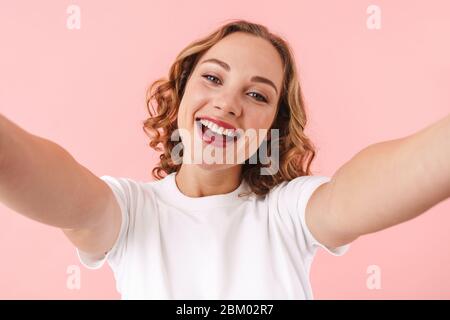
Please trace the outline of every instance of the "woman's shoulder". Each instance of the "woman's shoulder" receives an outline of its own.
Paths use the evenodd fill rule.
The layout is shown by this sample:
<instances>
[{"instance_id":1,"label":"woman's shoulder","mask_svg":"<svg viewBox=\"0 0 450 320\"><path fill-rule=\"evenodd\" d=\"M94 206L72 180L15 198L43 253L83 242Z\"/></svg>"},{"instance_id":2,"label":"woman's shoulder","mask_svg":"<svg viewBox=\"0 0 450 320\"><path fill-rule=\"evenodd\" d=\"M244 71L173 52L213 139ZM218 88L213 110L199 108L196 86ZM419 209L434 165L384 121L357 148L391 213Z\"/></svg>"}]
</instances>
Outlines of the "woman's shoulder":
<instances>
[{"instance_id":1,"label":"woman's shoulder","mask_svg":"<svg viewBox=\"0 0 450 320\"><path fill-rule=\"evenodd\" d=\"M136 195L140 193L154 194L158 193L163 186L166 182L165 179L157 180L148 180L136 178L121 176L104 175L99 177L110 186L113 190L117 191L122 194L130 196Z\"/></svg>"},{"instance_id":2,"label":"woman's shoulder","mask_svg":"<svg viewBox=\"0 0 450 320\"><path fill-rule=\"evenodd\" d=\"M276 198L278 201L280 197L284 200L288 200L290 198L297 197L304 193L308 190L314 189L323 183L330 181L330 177L323 175L302 175L294 178L290 180L286 180L273 187L266 196L269 198Z\"/></svg>"}]
</instances>

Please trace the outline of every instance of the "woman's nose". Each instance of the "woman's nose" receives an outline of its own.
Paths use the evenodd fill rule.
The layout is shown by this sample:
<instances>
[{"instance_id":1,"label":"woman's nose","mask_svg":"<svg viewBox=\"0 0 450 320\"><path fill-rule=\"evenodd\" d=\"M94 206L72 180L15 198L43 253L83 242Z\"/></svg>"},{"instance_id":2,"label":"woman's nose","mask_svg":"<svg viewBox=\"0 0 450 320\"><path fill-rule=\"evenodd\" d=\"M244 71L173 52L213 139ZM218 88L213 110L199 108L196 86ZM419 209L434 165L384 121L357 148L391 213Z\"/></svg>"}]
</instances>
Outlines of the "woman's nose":
<instances>
[{"instance_id":1,"label":"woman's nose","mask_svg":"<svg viewBox=\"0 0 450 320\"><path fill-rule=\"evenodd\" d=\"M229 113L235 116L237 116L236 110L235 112L232 108L230 108L222 106L217 106L216 104L215 108L222 110L225 113Z\"/></svg>"},{"instance_id":2,"label":"woman's nose","mask_svg":"<svg viewBox=\"0 0 450 320\"><path fill-rule=\"evenodd\" d=\"M215 108L220 109L225 113L229 113L237 117L240 115L241 111L241 107L237 99L230 98L228 99L223 98L216 100L216 101L214 105Z\"/></svg>"}]
</instances>

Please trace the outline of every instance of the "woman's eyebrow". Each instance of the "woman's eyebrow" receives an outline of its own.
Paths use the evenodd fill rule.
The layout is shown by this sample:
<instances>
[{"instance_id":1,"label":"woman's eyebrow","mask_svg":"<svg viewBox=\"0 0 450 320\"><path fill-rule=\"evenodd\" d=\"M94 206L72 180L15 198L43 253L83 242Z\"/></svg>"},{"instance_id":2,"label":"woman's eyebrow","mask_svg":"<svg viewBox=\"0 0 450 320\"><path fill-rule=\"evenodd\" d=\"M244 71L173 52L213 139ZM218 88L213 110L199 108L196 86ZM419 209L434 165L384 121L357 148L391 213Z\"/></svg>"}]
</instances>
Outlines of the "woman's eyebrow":
<instances>
[{"instance_id":1,"label":"woman's eyebrow","mask_svg":"<svg viewBox=\"0 0 450 320\"><path fill-rule=\"evenodd\" d=\"M257 82L264 83L272 87L278 95L278 91L274 83L270 80L264 77L260 76L253 76L250 80L253 82ZM229 65L225 62L215 58L211 58L203 61L201 64L208 63L214 63L219 65L227 71L230 71L231 69Z\"/></svg>"}]
</instances>

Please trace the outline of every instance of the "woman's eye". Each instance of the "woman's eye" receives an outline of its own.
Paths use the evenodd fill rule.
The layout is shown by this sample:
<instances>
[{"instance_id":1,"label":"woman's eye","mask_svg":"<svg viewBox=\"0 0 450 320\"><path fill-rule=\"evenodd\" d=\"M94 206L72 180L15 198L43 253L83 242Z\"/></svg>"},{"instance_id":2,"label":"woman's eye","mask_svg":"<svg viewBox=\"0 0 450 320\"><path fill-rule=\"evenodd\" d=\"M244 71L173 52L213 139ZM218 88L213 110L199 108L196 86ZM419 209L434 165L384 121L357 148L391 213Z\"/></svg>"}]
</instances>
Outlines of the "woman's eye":
<instances>
[{"instance_id":1,"label":"woman's eye","mask_svg":"<svg viewBox=\"0 0 450 320\"><path fill-rule=\"evenodd\" d=\"M250 94L255 94L256 96L256 100L264 102L267 102L267 99L262 95L256 92L250 92Z\"/></svg>"},{"instance_id":2,"label":"woman's eye","mask_svg":"<svg viewBox=\"0 0 450 320\"><path fill-rule=\"evenodd\" d=\"M221 81L216 77L211 75L204 75L203 77L207 79L210 81L215 82L213 83L217 83L215 80ZM210 80L211 78L214 80Z\"/></svg>"},{"instance_id":3,"label":"woman's eye","mask_svg":"<svg viewBox=\"0 0 450 320\"><path fill-rule=\"evenodd\" d=\"M213 82L217 84L221 83L220 82L220 79L212 75L207 74L202 76L207 79L209 80L207 81ZM255 100L262 102L263 102L267 103L268 101L264 96L256 92L250 92L250 94L255 94Z\"/></svg>"}]
</instances>

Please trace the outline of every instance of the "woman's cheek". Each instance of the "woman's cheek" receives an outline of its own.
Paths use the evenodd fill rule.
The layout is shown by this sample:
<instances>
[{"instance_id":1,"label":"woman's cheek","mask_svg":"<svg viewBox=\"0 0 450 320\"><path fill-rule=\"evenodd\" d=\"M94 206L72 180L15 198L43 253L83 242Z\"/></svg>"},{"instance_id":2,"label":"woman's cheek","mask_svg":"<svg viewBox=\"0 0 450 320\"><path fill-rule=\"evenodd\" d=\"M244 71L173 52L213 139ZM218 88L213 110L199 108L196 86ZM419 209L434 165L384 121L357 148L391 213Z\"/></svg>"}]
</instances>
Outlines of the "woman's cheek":
<instances>
[{"instance_id":1,"label":"woman's cheek","mask_svg":"<svg viewBox=\"0 0 450 320\"><path fill-rule=\"evenodd\" d=\"M270 126L271 114L267 113L266 110L261 110L261 106L257 105L259 106L250 106L246 108L246 117L249 121L250 122L246 123L246 127L251 128L267 128Z\"/></svg>"},{"instance_id":2,"label":"woman's cheek","mask_svg":"<svg viewBox=\"0 0 450 320\"><path fill-rule=\"evenodd\" d=\"M194 85L187 87L187 89L183 97L179 112L185 117L184 121L190 122L188 118L192 118L199 109L201 108L205 93L201 89Z\"/></svg>"},{"instance_id":3,"label":"woman's cheek","mask_svg":"<svg viewBox=\"0 0 450 320\"><path fill-rule=\"evenodd\" d=\"M198 100L207 99L209 99L212 95L212 90L204 85L198 85L198 87L196 91L197 92L197 96Z\"/></svg>"}]
</instances>

